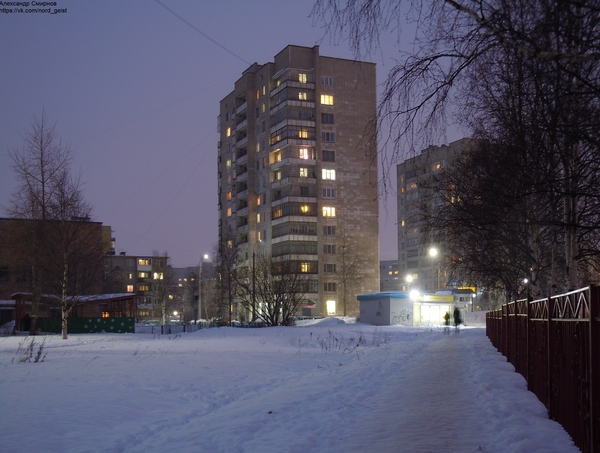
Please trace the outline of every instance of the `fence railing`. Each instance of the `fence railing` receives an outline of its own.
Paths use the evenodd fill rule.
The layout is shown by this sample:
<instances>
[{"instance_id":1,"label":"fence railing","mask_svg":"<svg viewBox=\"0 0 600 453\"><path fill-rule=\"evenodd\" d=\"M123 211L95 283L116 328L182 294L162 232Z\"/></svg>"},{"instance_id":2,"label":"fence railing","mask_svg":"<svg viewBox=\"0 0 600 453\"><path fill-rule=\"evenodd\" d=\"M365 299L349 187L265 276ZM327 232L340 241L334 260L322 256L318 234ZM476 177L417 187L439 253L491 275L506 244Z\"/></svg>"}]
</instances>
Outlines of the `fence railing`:
<instances>
[{"instance_id":1,"label":"fence railing","mask_svg":"<svg viewBox=\"0 0 600 453\"><path fill-rule=\"evenodd\" d=\"M232 327L245 328L256 328L265 327L265 323L257 322L244 323L233 321L230 324L226 322L216 321L204 321L191 324L180 325L176 324L158 325L135 325L135 333L166 334L173 334L195 332L201 329L230 326Z\"/></svg>"},{"instance_id":2,"label":"fence railing","mask_svg":"<svg viewBox=\"0 0 600 453\"><path fill-rule=\"evenodd\" d=\"M492 343L527 381L528 387L547 408L549 417L562 425L572 438L576 446L584 453L600 453L600 288L595 285L567 293L533 301L525 299L507 303L500 309L488 312L486 319L486 333Z\"/></svg>"}]
</instances>

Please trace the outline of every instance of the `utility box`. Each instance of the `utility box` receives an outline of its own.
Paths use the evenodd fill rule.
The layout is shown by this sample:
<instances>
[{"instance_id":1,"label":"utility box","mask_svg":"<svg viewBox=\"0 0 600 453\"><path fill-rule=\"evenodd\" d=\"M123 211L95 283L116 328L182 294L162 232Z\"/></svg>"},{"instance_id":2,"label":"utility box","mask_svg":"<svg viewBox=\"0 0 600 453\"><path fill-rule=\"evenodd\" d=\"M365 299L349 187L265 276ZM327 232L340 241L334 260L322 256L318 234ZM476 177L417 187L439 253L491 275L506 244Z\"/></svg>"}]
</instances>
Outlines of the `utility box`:
<instances>
[{"instance_id":1,"label":"utility box","mask_svg":"<svg viewBox=\"0 0 600 453\"><path fill-rule=\"evenodd\" d=\"M414 326L413 302L409 297L408 293L404 292L380 292L378 293L366 294L357 296L360 304L360 322L378 326L391 325L397 325Z\"/></svg>"}]
</instances>

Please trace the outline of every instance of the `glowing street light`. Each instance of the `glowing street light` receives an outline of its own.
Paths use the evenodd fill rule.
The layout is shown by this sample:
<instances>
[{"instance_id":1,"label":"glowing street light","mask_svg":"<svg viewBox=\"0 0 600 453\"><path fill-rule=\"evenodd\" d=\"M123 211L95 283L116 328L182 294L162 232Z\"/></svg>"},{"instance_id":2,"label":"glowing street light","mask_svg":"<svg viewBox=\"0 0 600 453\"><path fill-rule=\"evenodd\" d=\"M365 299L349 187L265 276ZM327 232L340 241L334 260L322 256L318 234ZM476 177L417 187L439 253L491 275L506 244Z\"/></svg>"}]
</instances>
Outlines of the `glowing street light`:
<instances>
[{"instance_id":1,"label":"glowing street light","mask_svg":"<svg viewBox=\"0 0 600 453\"><path fill-rule=\"evenodd\" d=\"M440 268L441 264L439 260L437 262L437 285L436 290L440 290L440 273L441 269ZM435 247L431 247L428 252L429 256L433 259L437 257L439 252L437 248Z\"/></svg>"}]
</instances>

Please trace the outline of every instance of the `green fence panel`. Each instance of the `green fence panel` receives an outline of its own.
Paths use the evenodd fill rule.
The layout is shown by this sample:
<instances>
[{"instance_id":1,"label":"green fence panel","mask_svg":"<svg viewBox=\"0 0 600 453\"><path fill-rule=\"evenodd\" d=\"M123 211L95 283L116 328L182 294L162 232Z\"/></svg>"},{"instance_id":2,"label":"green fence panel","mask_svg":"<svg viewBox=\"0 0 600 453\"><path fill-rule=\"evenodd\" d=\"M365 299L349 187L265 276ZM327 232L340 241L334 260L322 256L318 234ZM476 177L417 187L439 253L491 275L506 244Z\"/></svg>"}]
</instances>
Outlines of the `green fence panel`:
<instances>
[{"instance_id":1,"label":"green fence panel","mask_svg":"<svg viewBox=\"0 0 600 453\"><path fill-rule=\"evenodd\" d=\"M109 318L87 317L81 318L68 318L68 333L72 334L83 333L135 333L135 319L132 317L119 317ZM43 332L61 333L61 318L38 318L36 327Z\"/></svg>"}]
</instances>

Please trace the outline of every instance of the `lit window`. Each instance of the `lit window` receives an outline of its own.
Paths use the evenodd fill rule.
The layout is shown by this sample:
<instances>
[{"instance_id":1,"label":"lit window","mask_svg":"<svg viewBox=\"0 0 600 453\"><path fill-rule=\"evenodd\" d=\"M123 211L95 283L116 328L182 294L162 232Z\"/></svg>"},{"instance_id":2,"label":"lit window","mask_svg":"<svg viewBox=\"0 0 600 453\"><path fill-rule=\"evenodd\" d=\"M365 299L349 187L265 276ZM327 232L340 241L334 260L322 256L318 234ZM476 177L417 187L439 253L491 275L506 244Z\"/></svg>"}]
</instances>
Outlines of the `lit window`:
<instances>
[{"instance_id":1,"label":"lit window","mask_svg":"<svg viewBox=\"0 0 600 453\"><path fill-rule=\"evenodd\" d=\"M334 300L327 300L326 303L328 315L335 315L336 313L336 301Z\"/></svg>"},{"instance_id":2,"label":"lit window","mask_svg":"<svg viewBox=\"0 0 600 453\"><path fill-rule=\"evenodd\" d=\"M256 99L259 99L260 94L259 90L256 90Z\"/></svg>"},{"instance_id":3,"label":"lit window","mask_svg":"<svg viewBox=\"0 0 600 453\"><path fill-rule=\"evenodd\" d=\"M404 227L405 225L405 220L401 220L401 226Z\"/></svg>"},{"instance_id":4,"label":"lit window","mask_svg":"<svg viewBox=\"0 0 600 453\"><path fill-rule=\"evenodd\" d=\"M299 100L301 100L306 101L307 99L307 93L305 92L299 92Z\"/></svg>"},{"instance_id":5,"label":"lit window","mask_svg":"<svg viewBox=\"0 0 600 453\"><path fill-rule=\"evenodd\" d=\"M226 135L227 137L231 136L231 127L227 127L226 131Z\"/></svg>"},{"instance_id":6,"label":"lit window","mask_svg":"<svg viewBox=\"0 0 600 453\"><path fill-rule=\"evenodd\" d=\"M305 273L309 271L309 263L307 263L303 262L302 264L301 262L301 272Z\"/></svg>"},{"instance_id":7,"label":"lit window","mask_svg":"<svg viewBox=\"0 0 600 453\"><path fill-rule=\"evenodd\" d=\"M301 212L304 213L309 213L310 209L311 208L307 205L302 205L300 208Z\"/></svg>"},{"instance_id":8,"label":"lit window","mask_svg":"<svg viewBox=\"0 0 600 453\"><path fill-rule=\"evenodd\" d=\"M300 168L300 177L308 177L308 168Z\"/></svg>"},{"instance_id":9,"label":"lit window","mask_svg":"<svg viewBox=\"0 0 600 453\"><path fill-rule=\"evenodd\" d=\"M134 286L132 285L127 285L127 292L133 292L134 290Z\"/></svg>"},{"instance_id":10,"label":"lit window","mask_svg":"<svg viewBox=\"0 0 600 453\"><path fill-rule=\"evenodd\" d=\"M102 318L108 318L110 317L109 312L102 312Z\"/></svg>"},{"instance_id":11,"label":"lit window","mask_svg":"<svg viewBox=\"0 0 600 453\"><path fill-rule=\"evenodd\" d=\"M138 261L138 265L141 266L147 266L151 265L151 259L147 258L139 258Z\"/></svg>"},{"instance_id":12,"label":"lit window","mask_svg":"<svg viewBox=\"0 0 600 453\"><path fill-rule=\"evenodd\" d=\"M148 291L150 290L150 286L146 284L142 284L138 285L138 290L141 291Z\"/></svg>"},{"instance_id":13,"label":"lit window","mask_svg":"<svg viewBox=\"0 0 600 453\"><path fill-rule=\"evenodd\" d=\"M262 241L263 239L260 231L258 231L257 234L257 239L258 241Z\"/></svg>"},{"instance_id":14,"label":"lit window","mask_svg":"<svg viewBox=\"0 0 600 453\"><path fill-rule=\"evenodd\" d=\"M266 111L266 104L264 103L262 103L261 108L262 113L265 113Z\"/></svg>"},{"instance_id":15,"label":"lit window","mask_svg":"<svg viewBox=\"0 0 600 453\"><path fill-rule=\"evenodd\" d=\"M302 148L299 150L300 158L303 159L309 159L308 149L306 148Z\"/></svg>"},{"instance_id":16,"label":"lit window","mask_svg":"<svg viewBox=\"0 0 600 453\"><path fill-rule=\"evenodd\" d=\"M133 273L128 273L128 279L131 280L133 279Z\"/></svg>"},{"instance_id":17,"label":"lit window","mask_svg":"<svg viewBox=\"0 0 600 453\"><path fill-rule=\"evenodd\" d=\"M277 181L281 180L281 171L276 171L275 174L275 180Z\"/></svg>"},{"instance_id":18,"label":"lit window","mask_svg":"<svg viewBox=\"0 0 600 453\"><path fill-rule=\"evenodd\" d=\"M335 207L324 207L322 208L323 216L326 217L335 217Z\"/></svg>"},{"instance_id":19,"label":"lit window","mask_svg":"<svg viewBox=\"0 0 600 453\"><path fill-rule=\"evenodd\" d=\"M335 170L333 169L322 169L322 179L327 180L334 180L336 179Z\"/></svg>"},{"instance_id":20,"label":"lit window","mask_svg":"<svg viewBox=\"0 0 600 453\"><path fill-rule=\"evenodd\" d=\"M149 272L138 272L138 278L149 278L150 275Z\"/></svg>"},{"instance_id":21,"label":"lit window","mask_svg":"<svg viewBox=\"0 0 600 453\"><path fill-rule=\"evenodd\" d=\"M231 159L227 159L226 163L226 167L229 168L231 167L231 163L232 163Z\"/></svg>"},{"instance_id":22,"label":"lit window","mask_svg":"<svg viewBox=\"0 0 600 453\"><path fill-rule=\"evenodd\" d=\"M326 95L322 94L321 97L321 104L326 105L334 105L334 100L333 95Z\"/></svg>"},{"instance_id":23,"label":"lit window","mask_svg":"<svg viewBox=\"0 0 600 453\"><path fill-rule=\"evenodd\" d=\"M307 83L307 75L303 73L300 73L299 76L299 82L302 83Z\"/></svg>"},{"instance_id":24,"label":"lit window","mask_svg":"<svg viewBox=\"0 0 600 453\"><path fill-rule=\"evenodd\" d=\"M302 138L308 138L308 130L302 129L299 132L299 137Z\"/></svg>"},{"instance_id":25,"label":"lit window","mask_svg":"<svg viewBox=\"0 0 600 453\"><path fill-rule=\"evenodd\" d=\"M162 280L164 278L164 274L161 272L154 272L153 276L155 280Z\"/></svg>"},{"instance_id":26,"label":"lit window","mask_svg":"<svg viewBox=\"0 0 600 453\"><path fill-rule=\"evenodd\" d=\"M266 86L263 86L262 89L262 94L265 95L266 93Z\"/></svg>"},{"instance_id":27,"label":"lit window","mask_svg":"<svg viewBox=\"0 0 600 453\"><path fill-rule=\"evenodd\" d=\"M257 206L260 206L261 204L261 196L258 196L257 199Z\"/></svg>"},{"instance_id":28,"label":"lit window","mask_svg":"<svg viewBox=\"0 0 600 453\"><path fill-rule=\"evenodd\" d=\"M233 247L233 242L232 240L228 240L227 243L227 247L230 249L234 248Z\"/></svg>"},{"instance_id":29,"label":"lit window","mask_svg":"<svg viewBox=\"0 0 600 453\"><path fill-rule=\"evenodd\" d=\"M230 217L232 214L232 209L233 208L229 207L227 209L227 217Z\"/></svg>"},{"instance_id":30,"label":"lit window","mask_svg":"<svg viewBox=\"0 0 600 453\"><path fill-rule=\"evenodd\" d=\"M227 195L226 197L227 201L231 201L232 197L232 193L230 190L228 193L227 191Z\"/></svg>"}]
</instances>

